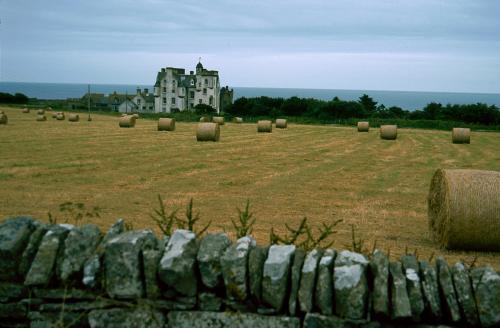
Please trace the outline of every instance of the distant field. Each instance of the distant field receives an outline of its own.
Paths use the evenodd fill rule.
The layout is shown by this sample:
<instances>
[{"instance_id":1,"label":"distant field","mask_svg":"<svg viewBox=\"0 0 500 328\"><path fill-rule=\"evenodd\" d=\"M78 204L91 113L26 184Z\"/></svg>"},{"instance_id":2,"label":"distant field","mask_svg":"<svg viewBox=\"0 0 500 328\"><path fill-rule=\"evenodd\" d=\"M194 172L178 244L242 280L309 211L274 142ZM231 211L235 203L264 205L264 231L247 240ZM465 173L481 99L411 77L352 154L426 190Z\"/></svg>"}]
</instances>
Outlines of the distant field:
<instances>
[{"instance_id":1,"label":"distant field","mask_svg":"<svg viewBox=\"0 0 500 328\"><path fill-rule=\"evenodd\" d=\"M118 218L125 218L137 228L151 228L160 233L149 215L156 206L158 193L166 199L168 207L177 206L183 208L190 198L194 198L195 209L200 211L202 224L213 220L211 230L231 230L231 219L236 217L236 207L243 207L248 197L257 221L254 234L260 244L267 243L270 229L284 233L284 222L296 226L304 216L316 224L334 219L345 220L339 225L334 248L344 248L351 240L351 224L355 225L369 249L377 241L377 247L390 252L392 257L417 249L420 257L427 259L433 252L453 262L462 259L470 262L477 254L479 264L489 263L500 271L500 253L449 252L438 249L428 233L426 199L432 174L439 168L474 168L500 171L500 133L473 132L471 145L452 145L450 132L407 129L400 129L397 141L380 141L376 128L367 133L357 133L353 127L290 125L287 130L273 129L272 134L257 134L255 124L227 124L221 127L221 142L197 143L195 137L196 124L178 122L175 132L157 132L155 120L138 120L136 127L131 129L119 128L117 117L93 115L94 120L75 123L56 121L49 117L47 122L35 122L36 113L22 114L19 109L3 108L9 117L9 124L0 128L0 217L27 214L46 221L49 210L56 217L60 216L58 205L66 201L83 202L87 207L100 206L102 219L87 220L106 229Z\"/></svg>"}]
</instances>

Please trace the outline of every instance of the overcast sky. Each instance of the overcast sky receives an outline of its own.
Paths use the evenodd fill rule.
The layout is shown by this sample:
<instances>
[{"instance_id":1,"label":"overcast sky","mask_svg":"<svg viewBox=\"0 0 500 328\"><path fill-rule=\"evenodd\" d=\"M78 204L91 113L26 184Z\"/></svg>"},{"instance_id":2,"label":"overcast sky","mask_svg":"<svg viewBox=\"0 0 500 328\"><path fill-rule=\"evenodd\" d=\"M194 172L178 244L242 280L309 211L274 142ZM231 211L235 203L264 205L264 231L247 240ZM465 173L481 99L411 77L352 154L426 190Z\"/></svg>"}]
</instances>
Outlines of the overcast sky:
<instances>
[{"instance_id":1,"label":"overcast sky","mask_svg":"<svg viewBox=\"0 0 500 328\"><path fill-rule=\"evenodd\" d=\"M225 1L221 0L199 1L123 0L0 0L1 38L0 81L153 84L158 70L162 67L171 66L193 70L200 56L206 68L219 70L223 85L238 86L346 89L480 92L500 93L500 0L436 0L408 1L389 0L297 1L289 0Z\"/></svg>"}]
</instances>

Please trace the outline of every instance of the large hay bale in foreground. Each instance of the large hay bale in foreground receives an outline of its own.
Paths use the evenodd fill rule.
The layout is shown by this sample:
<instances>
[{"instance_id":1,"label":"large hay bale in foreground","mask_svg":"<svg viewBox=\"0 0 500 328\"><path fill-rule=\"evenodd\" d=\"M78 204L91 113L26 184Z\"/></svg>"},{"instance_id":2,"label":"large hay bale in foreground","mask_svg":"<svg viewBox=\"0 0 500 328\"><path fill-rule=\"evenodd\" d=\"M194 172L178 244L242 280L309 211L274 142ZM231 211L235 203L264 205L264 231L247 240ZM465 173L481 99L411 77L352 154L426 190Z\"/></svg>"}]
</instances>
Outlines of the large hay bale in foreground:
<instances>
[{"instance_id":1,"label":"large hay bale in foreground","mask_svg":"<svg viewBox=\"0 0 500 328\"><path fill-rule=\"evenodd\" d=\"M468 128L453 128L452 131L452 142L456 144L470 144L470 129Z\"/></svg>"},{"instance_id":2,"label":"large hay bale in foreground","mask_svg":"<svg viewBox=\"0 0 500 328\"><path fill-rule=\"evenodd\" d=\"M213 123L207 122L209 123L199 123L197 127L197 130L196 135L197 141L219 141L220 137L220 128L218 123Z\"/></svg>"},{"instance_id":3,"label":"large hay bale in foreground","mask_svg":"<svg viewBox=\"0 0 500 328\"><path fill-rule=\"evenodd\" d=\"M233 119L233 123L235 123L239 124L243 123L243 118L239 117L234 117Z\"/></svg>"},{"instance_id":4,"label":"large hay bale in foreground","mask_svg":"<svg viewBox=\"0 0 500 328\"><path fill-rule=\"evenodd\" d=\"M43 109L38 109L37 111L37 115L44 115L45 114L45 110Z\"/></svg>"},{"instance_id":5,"label":"large hay bale in foreground","mask_svg":"<svg viewBox=\"0 0 500 328\"><path fill-rule=\"evenodd\" d=\"M126 128L128 128L135 127L136 119L133 115L128 115L120 118L119 123L119 127Z\"/></svg>"},{"instance_id":6,"label":"large hay bale in foreground","mask_svg":"<svg viewBox=\"0 0 500 328\"><path fill-rule=\"evenodd\" d=\"M500 251L500 172L476 170L458 169L454 170L438 169L432 178L428 198L428 213L429 227L437 242L444 247L449 249L480 250Z\"/></svg>"},{"instance_id":7,"label":"large hay bale in foreground","mask_svg":"<svg viewBox=\"0 0 500 328\"><path fill-rule=\"evenodd\" d=\"M4 124L4 125L8 123L8 118L6 114L2 113L0 115L0 124Z\"/></svg>"},{"instance_id":8,"label":"large hay bale in foreground","mask_svg":"<svg viewBox=\"0 0 500 328\"><path fill-rule=\"evenodd\" d=\"M386 140L395 140L397 137L397 125L381 125L380 128L380 138Z\"/></svg>"},{"instance_id":9,"label":"large hay bale in foreground","mask_svg":"<svg viewBox=\"0 0 500 328\"><path fill-rule=\"evenodd\" d=\"M36 121L46 121L46 117L45 115L41 115L37 114Z\"/></svg>"},{"instance_id":10,"label":"large hay bale in foreground","mask_svg":"<svg viewBox=\"0 0 500 328\"><path fill-rule=\"evenodd\" d=\"M30 109L28 108L23 108L22 113L30 113Z\"/></svg>"},{"instance_id":11,"label":"large hay bale in foreground","mask_svg":"<svg viewBox=\"0 0 500 328\"><path fill-rule=\"evenodd\" d=\"M174 131L175 129L175 119L173 118L160 118L158 121L158 131Z\"/></svg>"},{"instance_id":12,"label":"large hay bale in foreground","mask_svg":"<svg viewBox=\"0 0 500 328\"><path fill-rule=\"evenodd\" d=\"M216 123L220 125L224 125L225 124L224 117L216 116L215 115L212 119L212 122Z\"/></svg>"},{"instance_id":13,"label":"large hay bale in foreground","mask_svg":"<svg viewBox=\"0 0 500 328\"><path fill-rule=\"evenodd\" d=\"M209 122L211 121L210 117L206 116L202 116L201 118L200 116L199 122Z\"/></svg>"},{"instance_id":14,"label":"large hay bale in foreground","mask_svg":"<svg viewBox=\"0 0 500 328\"><path fill-rule=\"evenodd\" d=\"M68 121L73 122L78 122L79 120L79 115L77 114L69 114L68 119Z\"/></svg>"},{"instance_id":15,"label":"large hay bale in foreground","mask_svg":"<svg viewBox=\"0 0 500 328\"><path fill-rule=\"evenodd\" d=\"M357 123L357 128L358 132L369 132L369 122L363 121L361 121Z\"/></svg>"},{"instance_id":16,"label":"large hay bale in foreground","mask_svg":"<svg viewBox=\"0 0 500 328\"><path fill-rule=\"evenodd\" d=\"M56 116L56 120L65 120L65 114L62 112L58 112Z\"/></svg>"},{"instance_id":17,"label":"large hay bale in foreground","mask_svg":"<svg viewBox=\"0 0 500 328\"><path fill-rule=\"evenodd\" d=\"M275 124L276 128L286 129L287 127L287 119L276 119L276 120Z\"/></svg>"},{"instance_id":18,"label":"large hay bale in foreground","mask_svg":"<svg viewBox=\"0 0 500 328\"><path fill-rule=\"evenodd\" d=\"M269 133L272 132L272 121L268 120L259 120L257 123L257 132L265 132Z\"/></svg>"}]
</instances>

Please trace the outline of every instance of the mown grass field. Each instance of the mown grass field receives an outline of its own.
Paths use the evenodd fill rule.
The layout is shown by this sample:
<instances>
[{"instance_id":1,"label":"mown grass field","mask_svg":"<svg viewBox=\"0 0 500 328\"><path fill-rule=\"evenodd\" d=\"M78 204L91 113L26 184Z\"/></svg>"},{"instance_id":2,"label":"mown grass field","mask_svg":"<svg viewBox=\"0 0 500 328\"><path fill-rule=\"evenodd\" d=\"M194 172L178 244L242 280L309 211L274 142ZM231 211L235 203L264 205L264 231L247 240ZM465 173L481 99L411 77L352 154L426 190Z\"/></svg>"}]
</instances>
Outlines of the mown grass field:
<instances>
[{"instance_id":1,"label":"mown grass field","mask_svg":"<svg viewBox=\"0 0 500 328\"><path fill-rule=\"evenodd\" d=\"M106 229L118 218L124 218L136 228L152 228L159 236L160 232L148 214L158 207L157 194L163 195L168 208L180 207L179 215L191 197L201 217L200 226L212 219L211 231L224 229L232 233L231 218L236 218L236 207L242 208L249 198L257 221L253 234L261 244L267 243L272 226L279 233L285 233L284 224L297 225L304 216L315 225L332 220L344 219L337 229L334 247L342 249L351 243L351 225L355 226L357 235L365 239L366 248L371 249L375 240L378 248L389 251L392 258L417 249L420 258L427 259L433 254L442 255L451 262L462 260L469 262L477 255L479 264L489 263L500 270L500 253L452 252L439 249L433 241L428 231L426 199L431 178L437 168L470 168L500 171L500 133L486 132L473 132L471 145L452 145L450 132L409 129L400 129L397 141L379 140L378 129L371 129L369 133L358 133L353 127L290 125L287 130L274 129L271 134L256 134L256 124L227 124L221 127L221 140L217 143L198 143L195 137L196 123L177 123L175 132L157 132L154 120L138 120L135 129L118 128L118 117L93 115L93 122L82 121L75 123L54 120L48 116L48 122L35 122L36 113L22 114L19 109L3 108L9 118L9 124L0 127L0 218L25 214L47 221L47 212L62 219L58 205L67 201L82 202L88 207L100 206L102 217L85 220Z\"/></svg>"}]
</instances>

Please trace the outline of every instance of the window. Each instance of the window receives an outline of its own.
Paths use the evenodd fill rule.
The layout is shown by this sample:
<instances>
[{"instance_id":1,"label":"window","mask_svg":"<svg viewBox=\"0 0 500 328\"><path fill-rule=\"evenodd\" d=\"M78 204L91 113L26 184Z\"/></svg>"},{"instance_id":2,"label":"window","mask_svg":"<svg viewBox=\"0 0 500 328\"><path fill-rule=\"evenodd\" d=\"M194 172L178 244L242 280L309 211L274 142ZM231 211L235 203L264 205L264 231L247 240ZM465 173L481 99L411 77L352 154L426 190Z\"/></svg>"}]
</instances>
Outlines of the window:
<instances>
[{"instance_id":1,"label":"window","mask_svg":"<svg viewBox=\"0 0 500 328\"><path fill-rule=\"evenodd\" d=\"M177 98L173 97L171 99L171 104L175 104L176 103L176 99Z\"/></svg>"},{"instance_id":2,"label":"window","mask_svg":"<svg viewBox=\"0 0 500 328\"><path fill-rule=\"evenodd\" d=\"M137 99L137 104L140 105L141 101L140 99Z\"/></svg>"},{"instance_id":3,"label":"window","mask_svg":"<svg viewBox=\"0 0 500 328\"><path fill-rule=\"evenodd\" d=\"M190 84L192 86L194 86L194 80L191 79Z\"/></svg>"},{"instance_id":4,"label":"window","mask_svg":"<svg viewBox=\"0 0 500 328\"><path fill-rule=\"evenodd\" d=\"M213 96L210 96L209 99L209 105L213 105Z\"/></svg>"},{"instance_id":5,"label":"window","mask_svg":"<svg viewBox=\"0 0 500 328\"><path fill-rule=\"evenodd\" d=\"M194 104L192 103L190 103L190 108L193 109L194 108Z\"/></svg>"},{"instance_id":6,"label":"window","mask_svg":"<svg viewBox=\"0 0 500 328\"><path fill-rule=\"evenodd\" d=\"M161 98L163 99L163 104L166 104L167 102L167 101L166 97Z\"/></svg>"},{"instance_id":7,"label":"window","mask_svg":"<svg viewBox=\"0 0 500 328\"><path fill-rule=\"evenodd\" d=\"M202 104L202 99L199 99L199 104Z\"/></svg>"},{"instance_id":8,"label":"window","mask_svg":"<svg viewBox=\"0 0 500 328\"><path fill-rule=\"evenodd\" d=\"M152 110L153 110L153 106L149 106L149 109Z\"/></svg>"},{"instance_id":9,"label":"window","mask_svg":"<svg viewBox=\"0 0 500 328\"><path fill-rule=\"evenodd\" d=\"M205 78L204 80L204 84L207 85L208 85L208 79Z\"/></svg>"},{"instance_id":10,"label":"window","mask_svg":"<svg viewBox=\"0 0 500 328\"><path fill-rule=\"evenodd\" d=\"M205 87L203 90L203 94L206 95L207 94L207 90Z\"/></svg>"},{"instance_id":11,"label":"window","mask_svg":"<svg viewBox=\"0 0 500 328\"><path fill-rule=\"evenodd\" d=\"M194 98L195 95L194 91L190 91L190 98Z\"/></svg>"},{"instance_id":12,"label":"window","mask_svg":"<svg viewBox=\"0 0 500 328\"><path fill-rule=\"evenodd\" d=\"M199 82L198 85L198 87L202 88L201 87L201 82Z\"/></svg>"},{"instance_id":13,"label":"window","mask_svg":"<svg viewBox=\"0 0 500 328\"><path fill-rule=\"evenodd\" d=\"M167 92L166 87L163 87L163 92L166 93Z\"/></svg>"}]
</instances>

